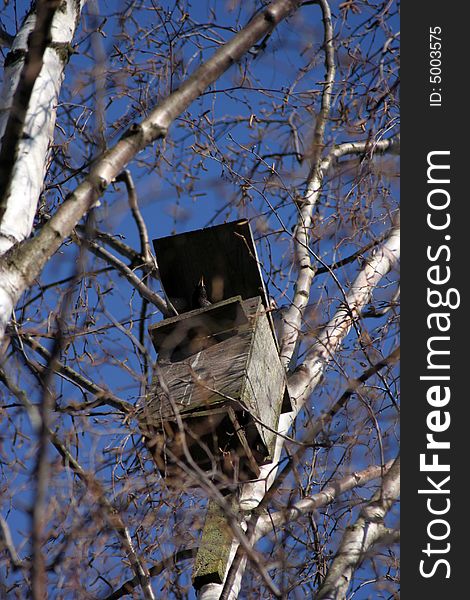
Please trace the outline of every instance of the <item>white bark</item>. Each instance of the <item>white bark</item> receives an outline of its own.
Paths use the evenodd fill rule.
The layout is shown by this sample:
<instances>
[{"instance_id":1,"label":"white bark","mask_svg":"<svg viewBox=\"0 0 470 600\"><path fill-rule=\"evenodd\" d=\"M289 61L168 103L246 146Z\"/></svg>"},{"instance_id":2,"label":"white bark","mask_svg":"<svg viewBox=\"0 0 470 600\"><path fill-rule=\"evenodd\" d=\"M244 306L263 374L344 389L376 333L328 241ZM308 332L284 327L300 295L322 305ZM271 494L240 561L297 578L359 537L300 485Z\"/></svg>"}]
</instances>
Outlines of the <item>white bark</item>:
<instances>
[{"instance_id":1,"label":"white bark","mask_svg":"<svg viewBox=\"0 0 470 600\"><path fill-rule=\"evenodd\" d=\"M372 545L381 541L384 537L389 537L390 531L384 526L383 521L388 511L400 495L400 461L398 457L390 470L384 478L382 488L377 492L369 503L362 509L358 518L355 523L346 529L339 548L324 580L314 600L345 600L351 579L354 571L364 559Z\"/></svg>"},{"instance_id":2,"label":"white bark","mask_svg":"<svg viewBox=\"0 0 470 600\"><path fill-rule=\"evenodd\" d=\"M354 488L364 485L370 481L386 474L392 466L392 461L383 466L372 466L358 472L354 472L342 479L333 482L318 493L304 498L284 511L272 512L268 515L262 516L258 519L250 542L254 544L270 532L283 525L299 519L304 515L321 507L331 504L342 494ZM246 564L246 557L243 557L234 582L228 595L229 600L235 600L238 596L241 585L242 577ZM221 586L214 584L206 585L204 600L219 600ZM231 563L235 555L236 545L235 543L231 551L229 563Z\"/></svg>"},{"instance_id":3,"label":"white bark","mask_svg":"<svg viewBox=\"0 0 470 600\"><path fill-rule=\"evenodd\" d=\"M325 129L329 116L335 76L335 59L333 37L333 28L329 3L325 0L319 0L322 12L324 28L324 44L326 73L323 88L320 112L316 119L313 136L311 168L304 197L299 204L299 212L294 233L295 263L298 272L293 301L286 314L284 320L283 333L280 339L280 354L281 360L285 367L292 366L298 341L302 317L309 300L310 290L314 275L309 245L311 232L312 218L314 208L318 201L322 187L323 178L328 168L321 160L323 150Z\"/></svg>"},{"instance_id":4,"label":"white bark","mask_svg":"<svg viewBox=\"0 0 470 600\"><path fill-rule=\"evenodd\" d=\"M278 431L281 435L277 437L273 463L261 466L259 480L243 485L240 497L240 509L250 512L256 508L275 479L284 442L282 435L287 435L298 413L320 381L327 365L359 316L362 309L369 301L374 290L384 275L398 263L400 251L400 231L398 226L392 228L388 237L382 245L375 250L352 284L343 304L322 331L317 341L308 354L305 361L289 378L289 389L295 409L289 413L282 414L279 421ZM224 585L211 584L200 589L199 600L215 600L219 598ZM244 558L239 567L229 595L230 599L237 598L241 585L241 581L246 562Z\"/></svg>"},{"instance_id":5,"label":"white bark","mask_svg":"<svg viewBox=\"0 0 470 600\"><path fill-rule=\"evenodd\" d=\"M321 332L318 339L308 354L304 363L290 376L288 384L294 407L293 412L281 414L278 431L282 435L287 435L296 416L320 380L328 363L335 353L338 347L349 332L355 319L357 319L362 309L369 301L374 289L385 274L398 263L400 246L400 232L399 227L394 227L386 240L371 256L351 286L343 305L339 308L334 316ZM260 481L244 485L241 497L241 507L245 510L251 510L256 507L272 484L276 475L278 462L283 448L284 439L278 435L275 450L273 463L261 467Z\"/></svg>"},{"instance_id":6,"label":"white bark","mask_svg":"<svg viewBox=\"0 0 470 600\"><path fill-rule=\"evenodd\" d=\"M314 170L307 184L307 188L302 201L294 238L296 257L296 264L299 274L296 283L294 297L292 303L288 309L282 316L282 320L279 324L280 353L281 359L285 367L289 366L293 358L301 326L304 310L308 304L311 286L315 273L312 263L309 245L313 211L321 194L323 180L336 160L347 155L357 155L369 150L371 154L388 152L398 154L400 141L398 136L392 138L380 140L368 146L368 142L349 142L337 145L319 163L318 168Z\"/></svg>"},{"instance_id":7,"label":"white bark","mask_svg":"<svg viewBox=\"0 0 470 600\"><path fill-rule=\"evenodd\" d=\"M254 537L254 541L258 541L262 537L272 531L276 528L296 520L302 516L319 508L325 506L334 502L338 496L354 488L359 487L376 478L384 476L389 470L393 463L391 461L384 466L372 466L358 472L354 472L347 476L331 483L318 493L303 498L284 511L278 511L265 516L260 517L257 522Z\"/></svg>"},{"instance_id":8,"label":"white bark","mask_svg":"<svg viewBox=\"0 0 470 600\"><path fill-rule=\"evenodd\" d=\"M174 119L180 114L232 65L242 57L257 41L270 32L284 19L300 5L301 0L275 0L258 14L228 42L220 47L208 61L200 66L182 85L154 108L150 115L139 124L134 124L116 144L96 159L88 176L62 204L33 240L25 240L11 248L0 263L0 338L3 334L16 302L24 291L34 282L47 262L81 219L139 151L165 136Z\"/></svg>"},{"instance_id":9,"label":"white bark","mask_svg":"<svg viewBox=\"0 0 470 600\"><path fill-rule=\"evenodd\" d=\"M85 1L67 0L64 5L56 11L51 29L52 42L44 53L43 66L34 86L23 132L23 137L19 143L17 156L6 198L2 199L6 210L0 223L0 255L7 251L12 245L30 236L47 166L48 148L53 138L58 98L63 79L66 61L67 45L71 43L79 17L81 8ZM35 12L30 12L12 44L11 53L18 53L18 59L12 61L4 70L3 86L0 95L0 139L4 134L6 125L20 77L28 44L28 36L34 28L36 17ZM5 301L0 299L2 310Z\"/></svg>"}]
</instances>

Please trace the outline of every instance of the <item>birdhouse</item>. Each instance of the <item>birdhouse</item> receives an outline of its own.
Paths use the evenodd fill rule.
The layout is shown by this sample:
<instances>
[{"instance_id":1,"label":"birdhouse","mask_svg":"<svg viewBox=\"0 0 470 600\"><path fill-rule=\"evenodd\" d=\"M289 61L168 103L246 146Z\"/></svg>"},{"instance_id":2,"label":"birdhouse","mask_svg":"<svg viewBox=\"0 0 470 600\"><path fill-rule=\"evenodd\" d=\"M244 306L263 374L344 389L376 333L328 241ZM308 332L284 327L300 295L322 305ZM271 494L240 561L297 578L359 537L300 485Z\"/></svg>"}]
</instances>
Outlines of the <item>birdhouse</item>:
<instances>
[{"instance_id":1,"label":"birdhouse","mask_svg":"<svg viewBox=\"0 0 470 600\"><path fill-rule=\"evenodd\" d=\"M286 387L286 375L280 360L255 246L247 220L239 221L160 239L154 241L161 281L167 297L178 314L152 325L149 332L158 355L152 383L139 409L139 423L146 443L162 475L174 475L182 465L194 463L212 475L222 472L234 482L258 477L260 465L272 459L280 412L292 410Z\"/></svg>"}]
</instances>

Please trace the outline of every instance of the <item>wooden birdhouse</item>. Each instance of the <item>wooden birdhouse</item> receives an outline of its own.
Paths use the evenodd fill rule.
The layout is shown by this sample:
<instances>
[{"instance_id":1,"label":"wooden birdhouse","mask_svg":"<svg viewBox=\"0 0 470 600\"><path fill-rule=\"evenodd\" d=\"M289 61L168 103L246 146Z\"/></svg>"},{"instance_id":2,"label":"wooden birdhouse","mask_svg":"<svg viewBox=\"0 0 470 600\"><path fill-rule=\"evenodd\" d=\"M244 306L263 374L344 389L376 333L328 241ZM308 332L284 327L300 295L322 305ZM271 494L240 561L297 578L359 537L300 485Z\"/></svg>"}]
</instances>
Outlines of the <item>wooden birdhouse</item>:
<instances>
[{"instance_id":1,"label":"wooden birdhouse","mask_svg":"<svg viewBox=\"0 0 470 600\"><path fill-rule=\"evenodd\" d=\"M152 325L149 330L153 343L158 354L153 381L139 410L139 423L147 445L161 473L165 475L174 475L182 465L193 462L209 474L224 473L234 482L258 477L259 466L272 458L280 412L292 410L286 387L286 376L279 357L278 348L267 304L267 297L249 224L244 220L155 240L154 243L162 285L169 300L179 314ZM195 292L201 284L203 278L207 294L199 303Z\"/></svg>"}]
</instances>

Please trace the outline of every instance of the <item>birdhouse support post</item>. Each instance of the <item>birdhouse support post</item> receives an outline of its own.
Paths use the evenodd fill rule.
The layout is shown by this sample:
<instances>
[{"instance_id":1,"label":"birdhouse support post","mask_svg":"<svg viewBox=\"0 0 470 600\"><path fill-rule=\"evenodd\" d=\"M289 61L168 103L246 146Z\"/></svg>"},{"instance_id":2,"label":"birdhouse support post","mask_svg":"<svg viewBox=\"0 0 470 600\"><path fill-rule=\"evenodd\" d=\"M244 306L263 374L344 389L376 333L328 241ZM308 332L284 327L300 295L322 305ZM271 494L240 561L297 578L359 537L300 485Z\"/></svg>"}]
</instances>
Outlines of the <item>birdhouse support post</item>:
<instances>
[{"instance_id":1,"label":"birdhouse support post","mask_svg":"<svg viewBox=\"0 0 470 600\"><path fill-rule=\"evenodd\" d=\"M177 486L198 485L197 476L192 476L190 469L195 463L216 484L235 514L237 510L237 485L260 476L260 466L272 461L280 414L292 410L286 384L286 374L281 361L253 234L246 219L199 230L153 240L161 281L166 296L177 314L150 326L149 332L158 355L153 379L139 408L139 423L146 445L167 484ZM193 572L193 584L196 589L207 583L223 583L232 547L233 534L227 513L214 499L208 499L206 519Z\"/></svg>"},{"instance_id":2,"label":"birdhouse support post","mask_svg":"<svg viewBox=\"0 0 470 600\"><path fill-rule=\"evenodd\" d=\"M192 578L194 588L198 589L204 585L211 583L221 584L224 580L233 541L233 533L223 508L215 500L209 500L207 508L206 518L199 546L194 565ZM236 505L234 497L232 500L232 510Z\"/></svg>"}]
</instances>

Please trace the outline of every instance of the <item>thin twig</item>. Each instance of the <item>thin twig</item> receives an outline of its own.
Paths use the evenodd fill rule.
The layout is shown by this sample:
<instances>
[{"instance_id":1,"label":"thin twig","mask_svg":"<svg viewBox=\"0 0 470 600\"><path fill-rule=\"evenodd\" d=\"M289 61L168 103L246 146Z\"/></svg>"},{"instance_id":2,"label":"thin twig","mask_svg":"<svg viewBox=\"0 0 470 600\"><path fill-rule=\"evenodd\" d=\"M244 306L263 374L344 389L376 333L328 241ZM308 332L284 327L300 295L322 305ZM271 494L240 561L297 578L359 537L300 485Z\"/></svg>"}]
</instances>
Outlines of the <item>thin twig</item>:
<instances>
[{"instance_id":1,"label":"thin twig","mask_svg":"<svg viewBox=\"0 0 470 600\"><path fill-rule=\"evenodd\" d=\"M118 511L107 498L100 482L96 480L94 476L83 468L62 442L56 433L48 429L48 438L64 460L64 464L70 468L86 486L89 492L99 504L104 518L108 524L118 536L141 586L145 600L155 600L150 581L150 577L148 569L138 556L136 552L128 529L125 525ZM14 383L1 366L0 368L0 379L23 405L35 430L40 430L42 423L41 415L37 407L31 403L26 393Z\"/></svg>"},{"instance_id":2,"label":"thin twig","mask_svg":"<svg viewBox=\"0 0 470 600\"><path fill-rule=\"evenodd\" d=\"M149 574L151 577L155 577L161 574L165 569L173 569L178 563L195 557L197 553L197 548L192 548L188 549L182 550L176 552L172 555L164 559L149 569ZM117 600L123 596L131 594L133 589L139 585L139 581L137 577L134 578L127 581L119 588L114 591L110 594L106 596L103 600Z\"/></svg>"},{"instance_id":3,"label":"thin twig","mask_svg":"<svg viewBox=\"0 0 470 600\"><path fill-rule=\"evenodd\" d=\"M336 270L344 266L353 262L359 258L363 257L365 253L384 241L386 234L382 234L349 256L345 258L335 262L331 265L318 267L316 272L316 276Z\"/></svg>"},{"instance_id":4,"label":"thin twig","mask_svg":"<svg viewBox=\"0 0 470 600\"><path fill-rule=\"evenodd\" d=\"M150 265L155 265L155 261L152 255L150 247L149 238L146 225L139 208L135 186L129 169L124 169L116 179L116 181L124 181L127 190L129 206L130 206L132 214L136 223L139 234L141 247L141 254L145 261Z\"/></svg>"},{"instance_id":5,"label":"thin twig","mask_svg":"<svg viewBox=\"0 0 470 600\"><path fill-rule=\"evenodd\" d=\"M107 250L101 247L92 240L87 240L83 238L78 238L86 244L90 251L98 257L115 267L117 271L126 278L131 285L135 288L142 298L144 298L154 305L166 316L173 316L174 313L168 307L164 299L151 289L123 262Z\"/></svg>"},{"instance_id":6,"label":"thin twig","mask_svg":"<svg viewBox=\"0 0 470 600\"><path fill-rule=\"evenodd\" d=\"M121 399L108 390L97 385L70 367L56 360L54 367L56 372L67 379L96 396L96 400L82 405L69 405L69 409L78 410L89 409L104 405L108 405L126 414L132 413L134 409L133 405ZM43 346L31 335L25 332L15 332L11 331L10 335L17 337L19 340L24 342L44 359L50 361L52 353ZM41 370L45 367L40 366Z\"/></svg>"}]
</instances>

